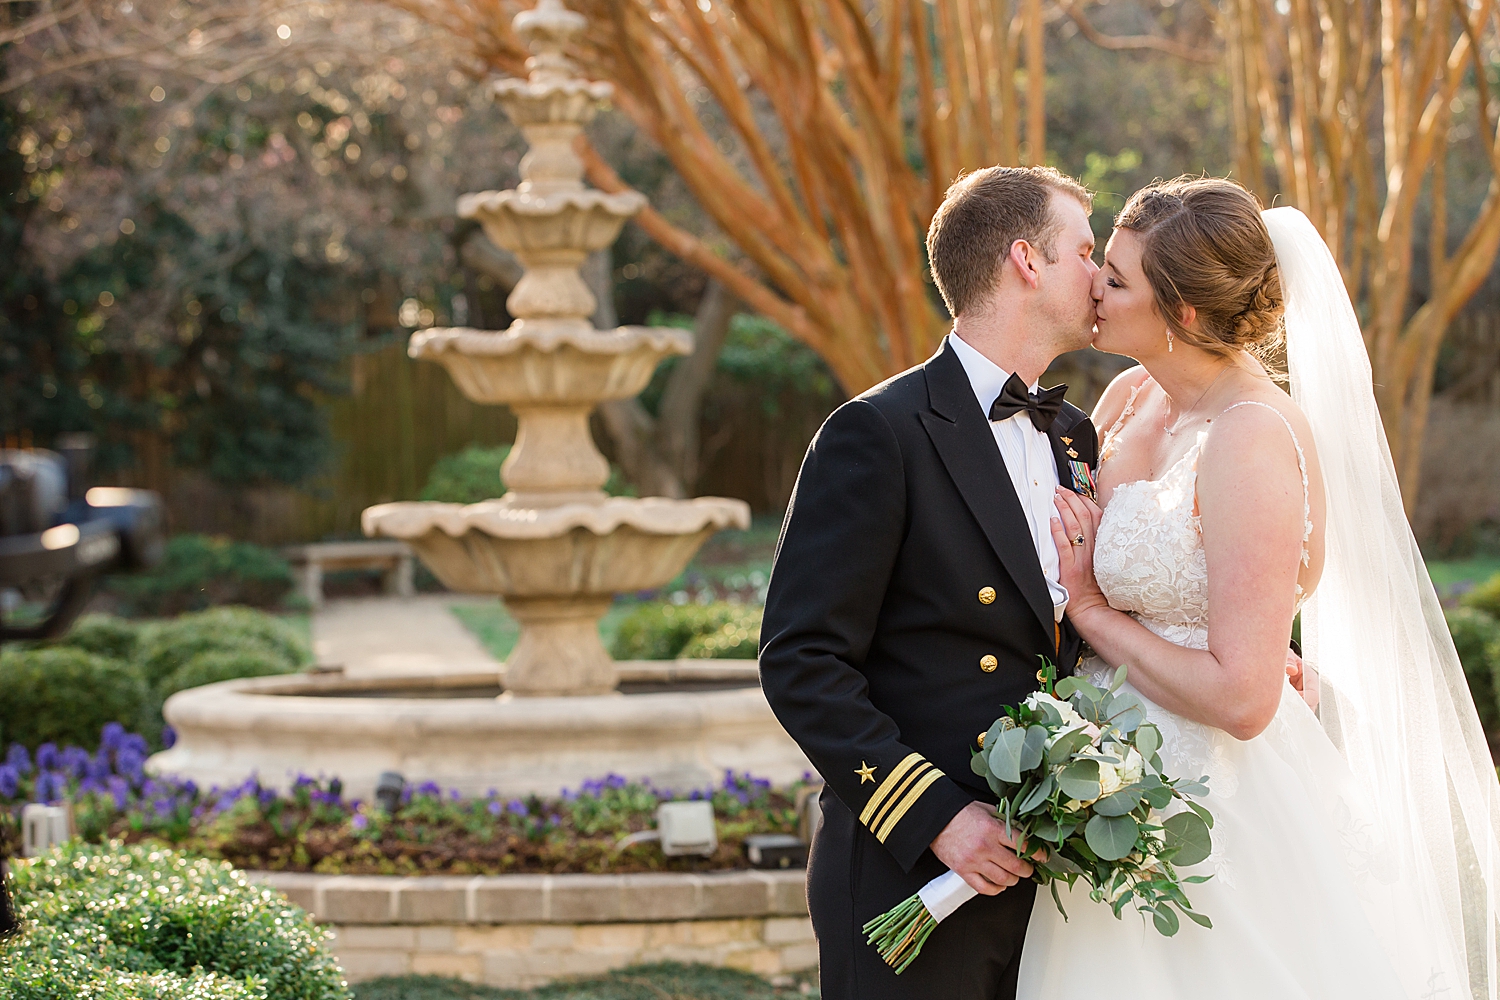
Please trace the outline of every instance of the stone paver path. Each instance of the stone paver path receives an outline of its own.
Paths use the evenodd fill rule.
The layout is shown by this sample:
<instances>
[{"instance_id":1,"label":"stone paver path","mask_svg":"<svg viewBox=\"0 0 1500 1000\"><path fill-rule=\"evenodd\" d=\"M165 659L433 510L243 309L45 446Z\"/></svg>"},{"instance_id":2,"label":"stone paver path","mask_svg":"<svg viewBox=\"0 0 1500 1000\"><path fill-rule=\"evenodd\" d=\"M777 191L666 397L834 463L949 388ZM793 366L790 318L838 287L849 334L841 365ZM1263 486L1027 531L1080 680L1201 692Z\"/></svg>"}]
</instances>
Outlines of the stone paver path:
<instances>
[{"instance_id":1,"label":"stone paver path","mask_svg":"<svg viewBox=\"0 0 1500 1000\"><path fill-rule=\"evenodd\" d=\"M494 598L447 594L434 594L409 597L379 597L331 599L312 618L312 636L317 663L330 666L342 665L347 676L488 671L498 669L499 664L448 609L457 603L491 603Z\"/></svg>"}]
</instances>

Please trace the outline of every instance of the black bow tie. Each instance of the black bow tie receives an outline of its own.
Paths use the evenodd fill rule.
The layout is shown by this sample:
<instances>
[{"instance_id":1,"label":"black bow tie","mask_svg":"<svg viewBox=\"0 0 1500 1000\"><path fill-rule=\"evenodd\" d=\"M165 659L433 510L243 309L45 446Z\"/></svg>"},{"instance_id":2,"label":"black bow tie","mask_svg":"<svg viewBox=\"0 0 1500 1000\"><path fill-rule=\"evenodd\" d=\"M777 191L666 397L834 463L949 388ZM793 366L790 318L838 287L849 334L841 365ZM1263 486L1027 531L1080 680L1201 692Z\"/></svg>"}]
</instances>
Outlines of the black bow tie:
<instances>
[{"instance_id":1,"label":"black bow tie","mask_svg":"<svg viewBox=\"0 0 1500 1000\"><path fill-rule=\"evenodd\" d=\"M1022 411L1026 411L1035 428L1043 433L1047 432L1060 412L1067 385L1060 385L1033 393L1029 393L1025 384L1016 374L1012 374L1006 382L1000 395L991 406L988 417L992 421L1004 420Z\"/></svg>"}]
</instances>

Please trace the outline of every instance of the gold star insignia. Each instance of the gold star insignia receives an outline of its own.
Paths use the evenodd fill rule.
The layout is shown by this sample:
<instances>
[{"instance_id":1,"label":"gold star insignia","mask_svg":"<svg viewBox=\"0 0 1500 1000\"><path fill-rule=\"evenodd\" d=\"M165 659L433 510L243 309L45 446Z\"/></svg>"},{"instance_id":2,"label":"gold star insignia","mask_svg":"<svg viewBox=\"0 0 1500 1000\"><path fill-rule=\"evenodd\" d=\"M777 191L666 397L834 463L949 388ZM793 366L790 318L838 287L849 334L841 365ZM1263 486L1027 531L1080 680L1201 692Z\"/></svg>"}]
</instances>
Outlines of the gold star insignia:
<instances>
[{"instance_id":1,"label":"gold star insignia","mask_svg":"<svg viewBox=\"0 0 1500 1000\"><path fill-rule=\"evenodd\" d=\"M861 780L861 784L868 782L873 783L876 767L869 766L866 762L862 760L862 767L854 770Z\"/></svg>"},{"instance_id":2,"label":"gold star insignia","mask_svg":"<svg viewBox=\"0 0 1500 1000\"><path fill-rule=\"evenodd\" d=\"M1070 445L1073 443L1073 439L1069 437L1063 436L1059 439L1066 445Z\"/></svg>"}]
</instances>

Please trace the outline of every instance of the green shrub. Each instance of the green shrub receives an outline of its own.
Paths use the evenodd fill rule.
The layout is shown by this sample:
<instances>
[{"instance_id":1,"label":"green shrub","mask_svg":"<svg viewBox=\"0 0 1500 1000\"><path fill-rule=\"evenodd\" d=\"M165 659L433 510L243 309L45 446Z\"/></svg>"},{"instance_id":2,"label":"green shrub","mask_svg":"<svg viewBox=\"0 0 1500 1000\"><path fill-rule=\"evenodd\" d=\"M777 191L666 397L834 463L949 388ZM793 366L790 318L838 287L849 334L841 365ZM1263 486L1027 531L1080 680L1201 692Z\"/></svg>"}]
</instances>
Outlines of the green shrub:
<instances>
[{"instance_id":1,"label":"green shrub","mask_svg":"<svg viewBox=\"0 0 1500 1000\"><path fill-rule=\"evenodd\" d=\"M1484 612L1500 620L1500 574L1496 574L1464 595L1461 601L1463 606Z\"/></svg>"},{"instance_id":2,"label":"green shrub","mask_svg":"<svg viewBox=\"0 0 1500 1000\"><path fill-rule=\"evenodd\" d=\"M300 909L272 890L256 887L226 863L192 858L180 853L114 844L101 848L76 842L42 857L14 864L14 893L26 930L0 953L0 995L17 1000L69 1000L75 996L185 1000L347 1000L350 994L326 945L328 936Z\"/></svg>"},{"instance_id":3,"label":"green shrub","mask_svg":"<svg viewBox=\"0 0 1500 1000\"><path fill-rule=\"evenodd\" d=\"M112 615L90 614L79 618L65 636L57 640L54 645L76 648L98 655L122 661L132 661L137 651L141 629L139 624Z\"/></svg>"},{"instance_id":4,"label":"green shrub","mask_svg":"<svg viewBox=\"0 0 1500 1000\"><path fill-rule=\"evenodd\" d=\"M1464 670L1479 717L1486 733L1500 734L1500 693L1497 689L1495 675L1500 663L1500 622L1487 613L1471 607L1460 607L1446 612L1447 623Z\"/></svg>"},{"instance_id":5,"label":"green shrub","mask_svg":"<svg viewBox=\"0 0 1500 1000\"><path fill-rule=\"evenodd\" d=\"M100 656L79 648L60 646L50 648L0 651L0 742L17 742L33 747L47 741L95 748L103 725L117 721L132 729L140 728L153 736L160 728L160 719L153 720L155 702L147 684L133 664Z\"/></svg>"},{"instance_id":6,"label":"green shrub","mask_svg":"<svg viewBox=\"0 0 1500 1000\"><path fill-rule=\"evenodd\" d=\"M137 659L146 682L159 689L165 680L198 656L210 652L261 652L286 664L284 673L312 663L312 655L304 640L293 628L275 617L249 608L227 607L183 615L171 621L150 626L142 636Z\"/></svg>"},{"instance_id":7,"label":"green shrub","mask_svg":"<svg viewBox=\"0 0 1500 1000\"><path fill-rule=\"evenodd\" d=\"M643 605L621 622L612 647L612 655L619 659L638 659L655 660L682 657L752 658L756 655L761 615L760 608L724 602L706 605L654 603Z\"/></svg>"},{"instance_id":8,"label":"green shrub","mask_svg":"<svg viewBox=\"0 0 1500 1000\"><path fill-rule=\"evenodd\" d=\"M511 445L492 447L469 445L461 451L438 459L431 468L427 482L420 495L420 500L468 504L499 497L506 491L499 469L511 451ZM611 464L611 474L603 489L611 496L634 496L635 492L624 479L620 469Z\"/></svg>"},{"instance_id":9,"label":"green shrub","mask_svg":"<svg viewBox=\"0 0 1500 1000\"><path fill-rule=\"evenodd\" d=\"M158 695L163 701L178 691L232 679L286 674L294 670L283 657L257 648L236 650L211 650L199 654L164 678L158 686Z\"/></svg>"},{"instance_id":10,"label":"green shrub","mask_svg":"<svg viewBox=\"0 0 1500 1000\"><path fill-rule=\"evenodd\" d=\"M277 607L293 585L293 574L287 561L273 550L253 544L194 534L181 534L169 539L162 562L144 573L111 577L106 588L120 598L125 611L131 615L168 616L215 606L234 604L265 608Z\"/></svg>"}]
</instances>

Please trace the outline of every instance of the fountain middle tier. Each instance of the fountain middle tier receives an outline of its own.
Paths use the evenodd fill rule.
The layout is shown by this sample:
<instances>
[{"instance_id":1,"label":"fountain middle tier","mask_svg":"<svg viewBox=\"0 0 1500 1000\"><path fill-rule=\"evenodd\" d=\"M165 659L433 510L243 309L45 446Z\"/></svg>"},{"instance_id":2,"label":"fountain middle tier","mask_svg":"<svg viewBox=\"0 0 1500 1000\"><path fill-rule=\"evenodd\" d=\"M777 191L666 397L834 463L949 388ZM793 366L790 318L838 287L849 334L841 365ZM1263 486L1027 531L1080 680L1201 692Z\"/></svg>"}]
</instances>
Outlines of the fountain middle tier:
<instances>
[{"instance_id":1,"label":"fountain middle tier","mask_svg":"<svg viewBox=\"0 0 1500 1000\"><path fill-rule=\"evenodd\" d=\"M604 693L617 688L616 666L598 638L597 625L615 593L661 588L677 576L713 531L750 526L749 505L734 499L610 498L601 502L564 504L540 509L518 507L502 499L467 505L426 502L389 503L366 509L361 520L365 534L406 540L444 585L459 592L500 594L522 624L522 637L506 664L505 687L511 694L530 696Z\"/></svg>"}]
</instances>

